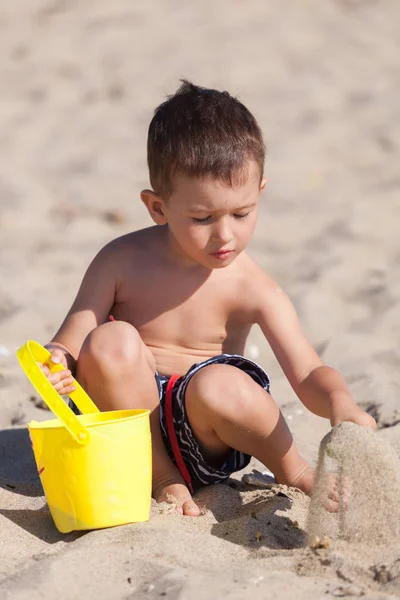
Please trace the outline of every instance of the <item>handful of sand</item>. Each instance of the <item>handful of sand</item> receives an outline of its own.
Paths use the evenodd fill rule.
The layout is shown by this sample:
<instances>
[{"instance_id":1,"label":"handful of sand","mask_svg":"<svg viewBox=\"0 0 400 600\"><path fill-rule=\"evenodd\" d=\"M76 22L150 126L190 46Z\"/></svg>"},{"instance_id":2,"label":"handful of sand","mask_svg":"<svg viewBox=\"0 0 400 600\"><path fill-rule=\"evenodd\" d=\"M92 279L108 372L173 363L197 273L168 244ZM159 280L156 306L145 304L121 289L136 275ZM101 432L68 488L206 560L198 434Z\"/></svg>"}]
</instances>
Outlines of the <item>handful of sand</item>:
<instances>
[{"instance_id":1,"label":"handful of sand","mask_svg":"<svg viewBox=\"0 0 400 600\"><path fill-rule=\"evenodd\" d=\"M400 460L393 448L371 431L354 423L346 422L334 428L323 439L320 445L315 488L310 505L307 528L309 544L317 537L321 539L325 536L335 539L341 538L350 541L368 541L379 543L400 539ZM329 491L333 473L338 479L339 503L338 513L331 513L326 510Z\"/></svg>"}]
</instances>

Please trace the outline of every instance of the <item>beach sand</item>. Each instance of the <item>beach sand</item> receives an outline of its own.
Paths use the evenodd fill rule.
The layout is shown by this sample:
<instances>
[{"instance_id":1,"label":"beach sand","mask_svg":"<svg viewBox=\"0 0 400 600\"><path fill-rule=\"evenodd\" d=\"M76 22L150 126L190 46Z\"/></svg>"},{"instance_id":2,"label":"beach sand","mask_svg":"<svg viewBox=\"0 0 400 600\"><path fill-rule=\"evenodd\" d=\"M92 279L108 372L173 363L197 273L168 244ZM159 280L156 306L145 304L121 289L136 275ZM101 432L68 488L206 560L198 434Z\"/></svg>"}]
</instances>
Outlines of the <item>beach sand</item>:
<instances>
[{"instance_id":1,"label":"beach sand","mask_svg":"<svg viewBox=\"0 0 400 600\"><path fill-rule=\"evenodd\" d=\"M378 419L378 435L400 453L399 353L400 249L400 180L399 41L400 5L394 0L271 1L167 2L133 3L127 0L100 0L96 3L56 0L17 0L0 11L0 599L36 599L223 598L236 599L361 597L375 600L400 596L400 541L391 535L385 542L332 540L325 549L306 546L306 526L309 501L300 491L279 486L266 491L243 484L241 472L225 484L202 490L197 498L206 513L198 519L180 517L167 505L153 505L149 522L99 531L62 535L56 531L45 503L28 438L26 422L50 418L17 364L14 351L29 338L46 344L68 310L87 265L99 248L114 237L151 224L138 195L148 184L145 152L147 128L153 110L184 76L201 85L226 89L240 98L259 119L268 145L266 172L269 181L261 203L259 223L249 251L292 297L306 333L324 360L342 372L358 402ZM273 392L304 455L316 464L320 442L329 429L329 423L308 413L291 390L261 333L253 330L246 353L270 372ZM254 460L246 472L264 468ZM370 517L380 524L380 511ZM368 464L361 476L368 478Z\"/></svg>"}]
</instances>

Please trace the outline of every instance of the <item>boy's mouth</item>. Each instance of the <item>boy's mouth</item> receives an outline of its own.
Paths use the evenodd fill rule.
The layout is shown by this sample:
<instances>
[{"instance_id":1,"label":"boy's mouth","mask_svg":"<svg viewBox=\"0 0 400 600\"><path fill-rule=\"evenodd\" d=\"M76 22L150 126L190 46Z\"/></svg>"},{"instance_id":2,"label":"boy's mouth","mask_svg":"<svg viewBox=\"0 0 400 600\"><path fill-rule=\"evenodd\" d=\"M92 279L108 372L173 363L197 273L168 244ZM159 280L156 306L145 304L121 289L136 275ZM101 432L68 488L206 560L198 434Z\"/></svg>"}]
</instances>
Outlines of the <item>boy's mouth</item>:
<instances>
[{"instance_id":1,"label":"boy's mouth","mask_svg":"<svg viewBox=\"0 0 400 600\"><path fill-rule=\"evenodd\" d=\"M233 250L221 250L210 254L212 255L211 256L221 260L226 259L232 255L233 254Z\"/></svg>"}]
</instances>

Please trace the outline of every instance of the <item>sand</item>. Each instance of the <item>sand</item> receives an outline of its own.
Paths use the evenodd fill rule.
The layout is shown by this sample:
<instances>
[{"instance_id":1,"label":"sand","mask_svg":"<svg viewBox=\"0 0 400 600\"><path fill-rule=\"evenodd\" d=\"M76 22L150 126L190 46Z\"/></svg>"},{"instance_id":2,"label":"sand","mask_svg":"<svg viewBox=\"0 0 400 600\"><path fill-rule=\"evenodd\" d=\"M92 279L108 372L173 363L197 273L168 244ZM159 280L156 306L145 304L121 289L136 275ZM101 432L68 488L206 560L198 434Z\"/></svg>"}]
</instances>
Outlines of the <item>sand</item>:
<instances>
[{"instance_id":1,"label":"sand","mask_svg":"<svg viewBox=\"0 0 400 600\"><path fill-rule=\"evenodd\" d=\"M331 539L343 539L352 542L362 542L373 545L380 545L400 541L400 458L393 447L370 430L350 422L345 422L334 428L325 436L320 445L316 476L316 483L312 494L307 525L308 537L307 543L312 546L325 546L327 536ZM338 497L335 511L326 509L332 506L333 483L335 483Z\"/></svg>"},{"instance_id":2,"label":"sand","mask_svg":"<svg viewBox=\"0 0 400 600\"><path fill-rule=\"evenodd\" d=\"M269 150L266 172L269 182L262 201L259 224L249 251L291 295L305 330L323 359L343 372L358 402L378 418L378 437L400 452L399 353L400 318L399 165L400 132L399 93L399 39L400 5L395 0L277 1L164 2L134 3L127 0L100 0L94 3L54 0L17 0L0 11L0 599L43 599L214 598L245 599L359 597L374 599L400 596L400 544L394 536L385 541L333 539L319 549L305 546L309 499L296 490L278 487L267 490L242 485L240 472L231 484L215 486L198 494L206 514L199 519L183 518L162 506L153 505L149 523L85 533L59 534L52 524L37 476L25 426L29 420L49 418L17 364L14 350L29 338L45 343L65 316L89 260L102 245L116 236L150 224L138 192L148 185L145 157L146 130L154 107L186 77L202 85L229 89L246 103L262 124ZM273 394L281 406L303 454L316 464L320 442L329 429L329 424L308 413L294 395L259 330L252 331L247 354L261 363L271 375ZM374 507L369 517L380 522ZM255 462L246 471L263 468Z\"/></svg>"}]
</instances>

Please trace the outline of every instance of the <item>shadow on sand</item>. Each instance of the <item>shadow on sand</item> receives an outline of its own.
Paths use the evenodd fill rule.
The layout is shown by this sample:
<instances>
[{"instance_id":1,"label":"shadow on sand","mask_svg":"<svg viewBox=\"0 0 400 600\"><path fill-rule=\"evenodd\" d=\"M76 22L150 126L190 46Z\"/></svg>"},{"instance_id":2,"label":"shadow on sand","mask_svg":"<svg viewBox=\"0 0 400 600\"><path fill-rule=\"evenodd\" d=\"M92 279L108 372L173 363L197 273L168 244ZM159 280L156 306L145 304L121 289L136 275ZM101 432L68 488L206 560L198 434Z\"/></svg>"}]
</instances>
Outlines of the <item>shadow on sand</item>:
<instances>
[{"instance_id":1,"label":"shadow on sand","mask_svg":"<svg viewBox=\"0 0 400 600\"><path fill-rule=\"evenodd\" d=\"M28 496L42 496L43 492L40 480L38 475L31 445L27 428L18 428L14 429L0 430L0 487L13 491L15 493Z\"/></svg>"},{"instance_id":2,"label":"shadow on sand","mask_svg":"<svg viewBox=\"0 0 400 600\"><path fill-rule=\"evenodd\" d=\"M247 547L249 551L256 551L261 548L278 549L294 549L303 547L305 543L305 532L290 517L290 511L293 500L284 493L278 483L274 490L269 492L260 488L250 487L237 481L232 482L228 479L227 484L218 484L209 490L205 489L200 492L201 504L210 509L218 522L212 526L212 534L233 543ZM240 492L250 492L254 492L254 499L244 504ZM276 513L289 512L288 516Z\"/></svg>"},{"instance_id":3,"label":"shadow on sand","mask_svg":"<svg viewBox=\"0 0 400 600\"><path fill-rule=\"evenodd\" d=\"M43 491L36 466L27 428L0 430L0 487L5 489L15 494L32 497L38 497L43 496ZM56 528L46 504L38 509L26 509L0 508L0 515L2 515L36 537L50 544L56 543L60 541L70 542L82 536L85 532L74 532L67 534L61 534Z\"/></svg>"}]
</instances>

